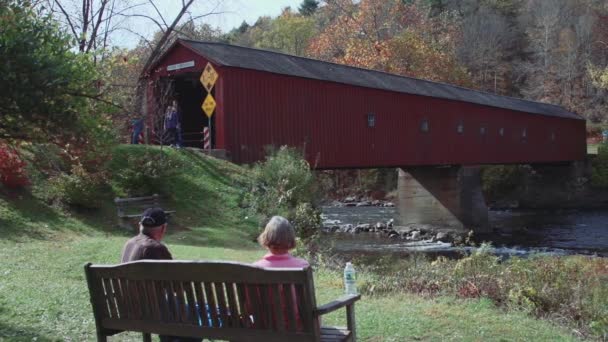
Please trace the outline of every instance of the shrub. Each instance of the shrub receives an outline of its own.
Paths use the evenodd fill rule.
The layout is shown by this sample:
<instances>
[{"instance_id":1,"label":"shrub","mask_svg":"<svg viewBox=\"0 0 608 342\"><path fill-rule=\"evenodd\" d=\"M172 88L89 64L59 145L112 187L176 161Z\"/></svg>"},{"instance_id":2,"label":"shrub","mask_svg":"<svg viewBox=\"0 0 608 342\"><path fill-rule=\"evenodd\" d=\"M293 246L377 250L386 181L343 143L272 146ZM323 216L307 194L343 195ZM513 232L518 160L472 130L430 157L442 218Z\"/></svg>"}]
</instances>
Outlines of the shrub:
<instances>
[{"instance_id":1,"label":"shrub","mask_svg":"<svg viewBox=\"0 0 608 342\"><path fill-rule=\"evenodd\" d=\"M176 173L180 164L163 151L156 151L146 150L139 154L129 154L125 156L124 164L119 167L113 167L114 171L112 177L116 185L120 188L118 192L123 192L128 196L147 196L153 194L160 194L167 195L165 183L172 176Z\"/></svg>"},{"instance_id":2,"label":"shrub","mask_svg":"<svg viewBox=\"0 0 608 342\"><path fill-rule=\"evenodd\" d=\"M309 237L318 227L320 223L320 213L316 206L317 192L314 176L301 152L295 149L283 146L278 151L271 151L264 162L256 164L252 170L252 176L251 191L247 194L246 199L252 211L266 218L276 215L283 215L291 221L299 236L305 238Z\"/></svg>"},{"instance_id":3,"label":"shrub","mask_svg":"<svg viewBox=\"0 0 608 342\"><path fill-rule=\"evenodd\" d=\"M324 266L340 273L345 261L351 260L355 263L358 274L358 288L364 295L381 295L385 293L407 292L425 296L446 295L468 298L489 298L498 306L508 310L523 310L538 317L555 318L586 334L605 339L608 335L608 259L599 257L575 256L560 257L532 255L525 259L515 257L502 261L492 254L487 244L483 244L476 252L457 260L440 257L433 261L424 256L414 254L405 258L367 257L363 256L352 259L347 255L341 254L315 258Z\"/></svg>"},{"instance_id":4,"label":"shrub","mask_svg":"<svg viewBox=\"0 0 608 342\"><path fill-rule=\"evenodd\" d=\"M592 164L592 169L591 182L593 186L598 187L608 187L608 144L604 143L598 147L598 153Z\"/></svg>"},{"instance_id":5,"label":"shrub","mask_svg":"<svg viewBox=\"0 0 608 342\"><path fill-rule=\"evenodd\" d=\"M517 188L520 183L524 173L522 168L517 165L495 165L482 168L482 186L484 193L490 196L496 196L507 193Z\"/></svg>"},{"instance_id":6,"label":"shrub","mask_svg":"<svg viewBox=\"0 0 608 342\"><path fill-rule=\"evenodd\" d=\"M64 204L84 208L100 208L103 191L103 186L105 183L105 176L101 173L88 173L80 163L73 165L70 173L62 173L50 179L52 197Z\"/></svg>"},{"instance_id":7,"label":"shrub","mask_svg":"<svg viewBox=\"0 0 608 342\"><path fill-rule=\"evenodd\" d=\"M0 182L5 186L9 188L20 188L29 184L29 180L25 169L26 165L25 161L23 161L18 151L4 143L0 143Z\"/></svg>"}]
</instances>

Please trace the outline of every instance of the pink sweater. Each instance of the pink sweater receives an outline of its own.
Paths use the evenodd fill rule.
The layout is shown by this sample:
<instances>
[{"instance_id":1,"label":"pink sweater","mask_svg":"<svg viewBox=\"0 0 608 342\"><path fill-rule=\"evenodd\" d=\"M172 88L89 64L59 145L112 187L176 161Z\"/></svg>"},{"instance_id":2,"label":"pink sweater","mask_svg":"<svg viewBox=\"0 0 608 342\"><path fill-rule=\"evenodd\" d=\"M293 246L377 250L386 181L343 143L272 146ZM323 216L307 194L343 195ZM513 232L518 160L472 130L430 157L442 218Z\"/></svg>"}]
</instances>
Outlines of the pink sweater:
<instances>
[{"instance_id":1,"label":"pink sweater","mask_svg":"<svg viewBox=\"0 0 608 342\"><path fill-rule=\"evenodd\" d=\"M305 259L295 257L288 253L282 254L273 254L269 252L261 259L253 263L253 265L262 267L267 268L304 268L309 266L309 263Z\"/></svg>"}]
</instances>

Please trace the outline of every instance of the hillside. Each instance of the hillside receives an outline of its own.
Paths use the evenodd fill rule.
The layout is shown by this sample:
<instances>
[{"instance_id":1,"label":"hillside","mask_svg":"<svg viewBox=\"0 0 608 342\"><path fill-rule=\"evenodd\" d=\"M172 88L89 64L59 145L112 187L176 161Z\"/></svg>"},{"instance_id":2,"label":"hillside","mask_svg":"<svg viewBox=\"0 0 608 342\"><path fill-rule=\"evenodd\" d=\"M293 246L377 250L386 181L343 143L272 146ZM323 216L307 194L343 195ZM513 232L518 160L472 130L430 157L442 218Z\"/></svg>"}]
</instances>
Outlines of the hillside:
<instances>
[{"instance_id":1,"label":"hillside","mask_svg":"<svg viewBox=\"0 0 608 342\"><path fill-rule=\"evenodd\" d=\"M42 176L30 193L0 195L0 254L2 278L0 282L0 341L93 341L95 332L83 270L84 263L117 263L124 242L131 233L117 229L110 190L100 209L74 210L61 209L48 205L37 196L44 183ZM180 165L178 171L163 181L170 195L166 206L178 210L166 242L176 259L217 259L252 262L265 252L251 241L256 233L256 224L238 204L243 191L248 169L185 150L168 150L166 156ZM569 341L574 339L566 329L555 326L549 322L537 320L519 312L507 313L497 308L488 300L463 300L450 297L426 298L408 294L366 295L357 305L357 324L360 341L402 341L411 340L436 341L482 340L487 341L510 340ZM315 279L319 304L341 295L342 290L341 274L322 266L315 266ZM130 155L140 155L153 147L121 146L116 149L111 167L114 173L125 167ZM345 324L344 312L338 312L323 319L327 324ZM141 340L140 334L115 336L112 341ZM109 186L115 193L122 191L111 178Z\"/></svg>"}]
</instances>

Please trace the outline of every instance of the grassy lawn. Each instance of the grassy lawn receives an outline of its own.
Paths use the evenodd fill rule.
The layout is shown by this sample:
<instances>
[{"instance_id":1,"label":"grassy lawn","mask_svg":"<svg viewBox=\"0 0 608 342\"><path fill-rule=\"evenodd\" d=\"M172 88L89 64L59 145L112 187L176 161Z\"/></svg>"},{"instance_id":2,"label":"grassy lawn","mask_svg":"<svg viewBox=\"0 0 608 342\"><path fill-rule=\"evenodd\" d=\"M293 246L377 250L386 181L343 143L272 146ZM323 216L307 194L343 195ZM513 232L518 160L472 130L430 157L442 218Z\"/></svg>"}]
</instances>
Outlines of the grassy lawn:
<instances>
[{"instance_id":1,"label":"grassy lawn","mask_svg":"<svg viewBox=\"0 0 608 342\"><path fill-rule=\"evenodd\" d=\"M0 341L94 341L95 331L83 269L84 263L118 263L122 245L131 234L115 227L115 214L110 197L101 209L93 211L67 212L48 206L30 194L9 194L0 192L0 336ZM253 241L257 224L238 206L247 170L229 164L183 151L170 151L171 156L183 161L181 173L166 181L171 190L169 205L177 210L176 220L172 224L173 230L165 240L176 259L208 259L252 262L265 253ZM430 299L406 294L366 296L357 305L357 323L359 338L363 341L570 341L575 339L570 332L547 321L538 320L519 312L505 313L486 300L464 300L447 297ZM342 293L341 274L324 268L314 269L318 304L328 302ZM324 318L324 323L345 325L344 312L336 312ZM111 340L116 341L142 340L138 334L123 334ZM138 153L139 147L121 147L117 154Z\"/></svg>"},{"instance_id":2,"label":"grassy lawn","mask_svg":"<svg viewBox=\"0 0 608 342\"><path fill-rule=\"evenodd\" d=\"M35 338L39 341L61 340L82 341L94 340L94 324L82 267L85 262L104 263L117 263L125 238L109 235L94 237L74 237L49 241L32 241L25 243L0 242L0 256L3 280L0 284L0 339L20 341L29 341ZM370 341L566 341L574 340L568 332L547 322L533 319L522 313L503 313L486 300L460 300L449 298L426 299L410 295L392 295L388 297L366 297L357 304L357 323L361 340ZM264 253L258 247L242 248L242 241L237 248L209 246L201 247L169 243L169 247L177 259L219 259L249 262L255 260ZM342 290L340 274L324 270L316 270L315 275L318 303L324 303L340 295ZM345 325L343 311L327 316L324 323ZM140 336L132 334L115 337L115 341L138 340Z\"/></svg>"}]
</instances>

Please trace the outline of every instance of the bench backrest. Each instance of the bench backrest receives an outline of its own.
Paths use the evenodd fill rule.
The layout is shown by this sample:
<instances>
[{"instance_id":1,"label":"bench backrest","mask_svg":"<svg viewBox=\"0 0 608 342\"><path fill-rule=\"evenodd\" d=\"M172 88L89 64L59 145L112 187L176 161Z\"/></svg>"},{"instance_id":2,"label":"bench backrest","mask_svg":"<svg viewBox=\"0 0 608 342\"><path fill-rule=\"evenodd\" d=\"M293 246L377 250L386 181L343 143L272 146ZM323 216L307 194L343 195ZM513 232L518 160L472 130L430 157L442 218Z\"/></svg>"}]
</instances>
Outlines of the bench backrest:
<instances>
[{"instance_id":1,"label":"bench backrest","mask_svg":"<svg viewBox=\"0 0 608 342\"><path fill-rule=\"evenodd\" d=\"M242 341L249 340L278 341L317 341L319 337L319 328L313 315L316 303L311 269L264 269L245 264L224 262L174 261L158 261L146 260L112 266L86 264L85 270L98 332L110 334L121 331L137 331L147 333L181 336L191 336Z\"/></svg>"},{"instance_id":2,"label":"bench backrest","mask_svg":"<svg viewBox=\"0 0 608 342\"><path fill-rule=\"evenodd\" d=\"M140 214L146 209L152 207L160 207L160 195L155 194L151 196L138 197L130 198L115 198L114 202L115 202L119 216L127 215L131 213Z\"/></svg>"}]
</instances>

